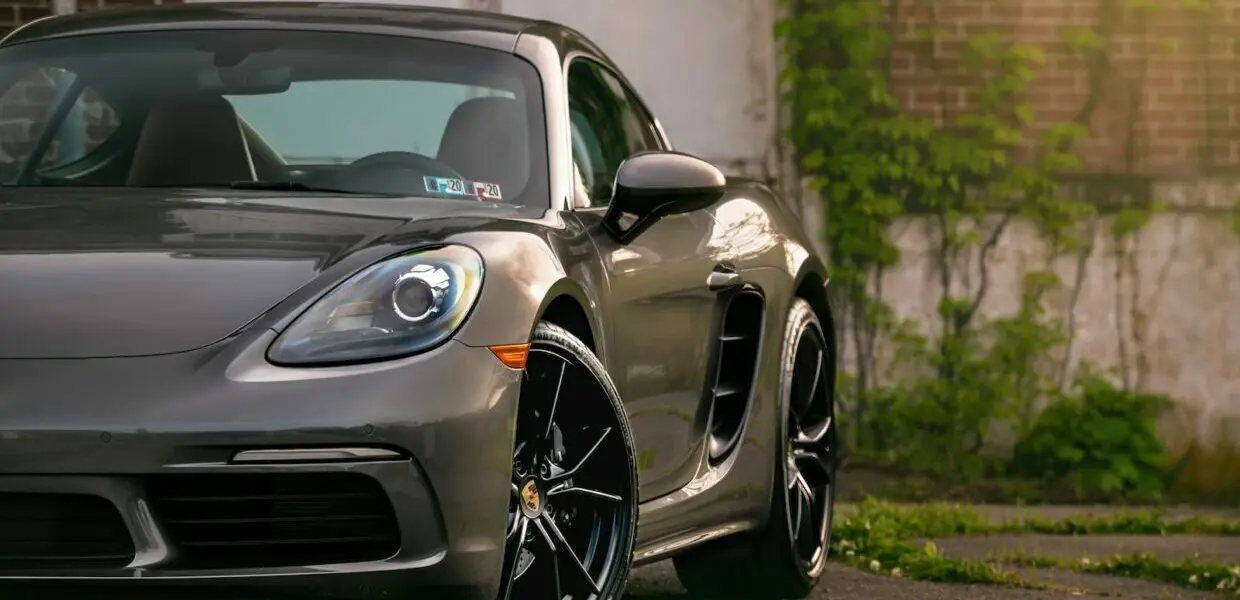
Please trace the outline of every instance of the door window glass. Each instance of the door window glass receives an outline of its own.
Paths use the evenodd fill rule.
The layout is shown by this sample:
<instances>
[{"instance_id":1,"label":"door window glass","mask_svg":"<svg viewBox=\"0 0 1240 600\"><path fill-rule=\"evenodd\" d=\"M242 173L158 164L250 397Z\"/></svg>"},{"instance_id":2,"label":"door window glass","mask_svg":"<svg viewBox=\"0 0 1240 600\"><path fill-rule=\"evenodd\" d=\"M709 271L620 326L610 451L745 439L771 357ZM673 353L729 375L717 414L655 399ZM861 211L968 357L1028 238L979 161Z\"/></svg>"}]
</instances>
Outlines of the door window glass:
<instances>
[{"instance_id":1,"label":"door window glass","mask_svg":"<svg viewBox=\"0 0 1240 600\"><path fill-rule=\"evenodd\" d=\"M589 193L591 206L604 205L610 201L615 177L621 163L635 153L661 149L661 142L654 123L635 96L611 73L592 61L577 59L570 65L568 79L570 122L572 130L573 158L584 187Z\"/></svg>"}]
</instances>

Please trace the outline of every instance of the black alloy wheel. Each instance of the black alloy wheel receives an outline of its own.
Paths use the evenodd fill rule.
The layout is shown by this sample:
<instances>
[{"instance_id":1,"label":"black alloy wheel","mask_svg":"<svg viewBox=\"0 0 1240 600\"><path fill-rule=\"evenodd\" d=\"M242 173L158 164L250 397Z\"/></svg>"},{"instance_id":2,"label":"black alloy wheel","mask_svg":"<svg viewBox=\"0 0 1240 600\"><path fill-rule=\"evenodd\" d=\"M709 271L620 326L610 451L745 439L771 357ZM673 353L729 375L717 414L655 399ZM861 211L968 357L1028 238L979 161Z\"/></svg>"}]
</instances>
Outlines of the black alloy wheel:
<instances>
[{"instance_id":1,"label":"black alloy wheel","mask_svg":"<svg viewBox=\"0 0 1240 600\"><path fill-rule=\"evenodd\" d=\"M828 370L829 348L822 330L815 322L802 329L796 345L791 382L791 394L787 424L785 491L786 513L791 543L807 572L816 573L821 571L829 547L834 495L836 431L831 390L826 389L832 376Z\"/></svg>"},{"instance_id":2,"label":"black alloy wheel","mask_svg":"<svg viewBox=\"0 0 1240 600\"><path fill-rule=\"evenodd\" d=\"M825 569L831 536L837 457L837 427L835 418L833 385L835 364L831 345L814 311L806 301L797 298L789 312L782 355L780 389L783 412L774 432L776 441L773 462L773 487L767 528L759 532L729 536L675 558L676 571L683 585L695 596L710 599L781 600L807 597Z\"/></svg>"},{"instance_id":3,"label":"black alloy wheel","mask_svg":"<svg viewBox=\"0 0 1240 600\"><path fill-rule=\"evenodd\" d=\"M500 600L548 599L553 600L586 600L620 598L628 578L634 545L637 508L636 465L630 428L617 392L601 364L582 342L561 328L543 322L536 328L524 376L516 423L510 505Z\"/></svg>"}]
</instances>

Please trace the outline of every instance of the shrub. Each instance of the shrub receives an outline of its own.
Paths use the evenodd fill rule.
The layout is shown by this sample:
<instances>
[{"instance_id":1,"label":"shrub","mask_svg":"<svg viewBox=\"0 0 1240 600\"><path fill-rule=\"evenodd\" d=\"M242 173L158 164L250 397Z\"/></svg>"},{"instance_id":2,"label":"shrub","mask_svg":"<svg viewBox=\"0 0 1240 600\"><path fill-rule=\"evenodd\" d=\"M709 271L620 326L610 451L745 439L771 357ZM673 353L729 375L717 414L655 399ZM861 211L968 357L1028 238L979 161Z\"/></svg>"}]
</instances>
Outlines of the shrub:
<instances>
[{"instance_id":1,"label":"shrub","mask_svg":"<svg viewBox=\"0 0 1240 600\"><path fill-rule=\"evenodd\" d=\"M1082 499L1103 497L1148 498L1158 495L1165 487L1169 458L1157 436L1157 420L1170 405L1170 400L1162 396L1124 391L1098 375L1088 374L1078 379L1073 392L1051 405L1039 415L1029 433L1017 443L1010 467L1012 475L1046 479L1066 479Z\"/></svg>"}]
</instances>

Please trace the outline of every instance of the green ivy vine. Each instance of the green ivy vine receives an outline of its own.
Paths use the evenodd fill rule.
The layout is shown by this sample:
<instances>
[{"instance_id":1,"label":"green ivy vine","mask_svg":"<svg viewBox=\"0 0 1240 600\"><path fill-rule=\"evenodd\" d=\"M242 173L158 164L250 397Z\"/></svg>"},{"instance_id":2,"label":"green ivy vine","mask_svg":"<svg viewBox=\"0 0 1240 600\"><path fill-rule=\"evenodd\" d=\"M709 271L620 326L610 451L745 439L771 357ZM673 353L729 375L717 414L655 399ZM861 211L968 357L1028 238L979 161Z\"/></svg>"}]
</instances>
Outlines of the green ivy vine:
<instances>
[{"instance_id":1,"label":"green ivy vine","mask_svg":"<svg viewBox=\"0 0 1240 600\"><path fill-rule=\"evenodd\" d=\"M1120 0L1103 0L1097 27L1064 31L1064 41L1088 70L1093 91L1072 120L1039 128L1045 132L1035 140L1027 137L1038 117L1023 97L1045 60L1040 47L1015 42L998 26L967 36L961 53L950 61L939 54L944 35L933 0L785 0L787 17L777 23L775 33L784 53L783 84L790 115L789 133L802 171L823 201L827 252L849 360L841 386L852 455L967 479L1004 474L1011 465L1011 453L996 456L991 447L995 427L1010 429L1017 440L1054 440L1040 409L1071 392L1080 404L1082 394L1126 397L1124 389L1103 391L1096 376L1083 388L1067 380L1070 327L1044 309L1045 295L1065 286L1052 267L1060 257L1092 252L1096 205L1063 191L1062 176L1082 167L1073 146L1086 136L1110 62L1107 54ZM899 318L883 298L882 273L898 264L902 254L891 236L892 227L913 218L933 224L938 291L937 323L917 323ZM942 87L937 115L914 115L903 109L890 84L895 15L911 12L922 27L912 35L938 81L968 79L975 99L967 109L956 109ZM1016 222L1035 226L1048 248L1044 265L1025 274L1016 313L996 319L983 316L982 307L994 284L989 259ZM1143 491L1150 487L1145 475L1104 476L1105 493L1123 493L1114 482L1139 482ZM1114 220L1117 235L1129 235L1141 226L1134 207ZM1133 461L1105 459L1090 464L1127 464ZM1083 481L1081 490L1103 489ZM1126 0L1131 6L1152 0Z\"/></svg>"}]
</instances>

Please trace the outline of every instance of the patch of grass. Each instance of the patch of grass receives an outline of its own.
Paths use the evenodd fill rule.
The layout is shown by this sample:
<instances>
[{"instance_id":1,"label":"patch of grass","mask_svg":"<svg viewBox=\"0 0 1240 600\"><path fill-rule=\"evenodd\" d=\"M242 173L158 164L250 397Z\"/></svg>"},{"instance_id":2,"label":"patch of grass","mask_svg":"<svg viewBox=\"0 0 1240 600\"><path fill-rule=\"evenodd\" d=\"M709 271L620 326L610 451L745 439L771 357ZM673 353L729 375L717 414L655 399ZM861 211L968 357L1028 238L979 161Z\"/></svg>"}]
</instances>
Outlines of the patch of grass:
<instances>
[{"instance_id":1,"label":"patch of grass","mask_svg":"<svg viewBox=\"0 0 1240 600\"><path fill-rule=\"evenodd\" d=\"M1074 517L1056 520L1038 519L1026 519L1000 524L996 530L1009 533L1017 532L1059 535L1082 535L1119 534L1142 535L1216 535L1233 536L1240 535L1240 521L1195 517L1172 519L1157 511L1148 510L1104 516L1094 516Z\"/></svg>"},{"instance_id":2,"label":"patch of grass","mask_svg":"<svg viewBox=\"0 0 1240 600\"><path fill-rule=\"evenodd\" d=\"M1170 561L1162 561L1151 555L1145 553L1125 556L1118 556L1101 562L1079 563L1084 572L1160 581L1197 589L1206 590L1232 591L1234 595L1240 596L1240 566L1232 566L1198 563L1192 560Z\"/></svg>"},{"instance_id":3,"label":"patch of grass","mask_svg":"<svg viewBox=\"0 0 1240 600\"><path fill-rule=\"evenodd\" d=\"M1156 510L1142 510L1104 515L1081 516L1059 519L1026 518L1003 522L992 522L971 506L939 503L910 506L896 506L873 498L856 505L857 515L880 523L896 535L905 539L1012 533L1033 533L1055 535L1089 535L1112 534L1147 535L1175 535L1179 534L1240 536L1240 520L1231 520L1199 517L1171 518L1165 512Z\"/></svg>"},{"instance_id":4,"label":"patch of grass","mask_svg":"<svg viewBox=\"0 0 1240 600\"><path fill-rule=\"evenodd\" d=\"M1077 560L1061 559L1036 555L1014 554L1001 558L1004 563L1046 568L1057 568L1086 573L1138 579L1167 583L1191 589L1228 592L1240 598L1240 566L1200 562L1193 560L1162 560L1149 554L1118 555L1105 560L1097 561L1086 558Z\"/></svg>"},{"instance_id":5,"label":"patch of grass","mask_svg":"<svg viewBox=\"0 0 1240 600\"><path fill-rule=\"evenodd\" d=\"M855 520L897 538L905 539L954 536L988 533L994 530L994 526L977 510L969 506L938 503L909 506L899 506L872 499L867 500L855 506Z\"/></svg>"},{"instance_id":6,"label":"patch of grass","mask_svg":"<svg viewBox=\"0 0 1240 600\"><path fill-rule=\"evenodd\" d=\"M1013 552L1002 555L996 561L1006 564L1028 567L1039 568L1062 568L1065 562L1064 560L1053 557L1026 553L1022 552Z\"/></svg>"},{"instance_id":7,"label":"patch of grass","mask_svg":"<svg viewBox=\"0 0 1240 600\"><path fill-rule=\"evenodd\" d=\"M857 513L835 520L831 556L852 566L874 572L926 581L973 584L985 584L1032 588L1040 588L1044 586L1023 581L1018 577L991 564L942 556L932 542L917 547L909 538L925 537L928 531L940 535L971 532L982 522L966 510L955 511L936 507L921 511L899 510L879 502L869 502L861 504ZM955 517L935 520L935 516Z\"/></svg>"},{"instance_id":8,"label":"patch of grass","mask_svg":"<svg viewBox=\"0 0 1240 600\"><path fill-rule=\"evenodd\" d=\"M1045 585L1027 581L991 562L945 557L931 541L918 545L914 540L929 538L1000 533L1038 533L1062 535L1100 534L1210 534L1235 535L1240 533L1240 523L1203 519L1168 520L1161 514L1153 511L1059 520L1026 520L992 524L976 509L966 506L941 504L901 507L871 499L856 505L853 512L836 516L831 553L833 558L851 566L877 573L932 582L1001 585L1045 590ZM1198 589L1235 591L1240 597L1240 567L1196 563L1192 561L1162 562L1149 555L1118 557L1103 562L1071 561L1032 555L1009 555L1000 562L1025 566L1064 568L1082 572L1155 580Z\"/></svg>"}]
</instances>

